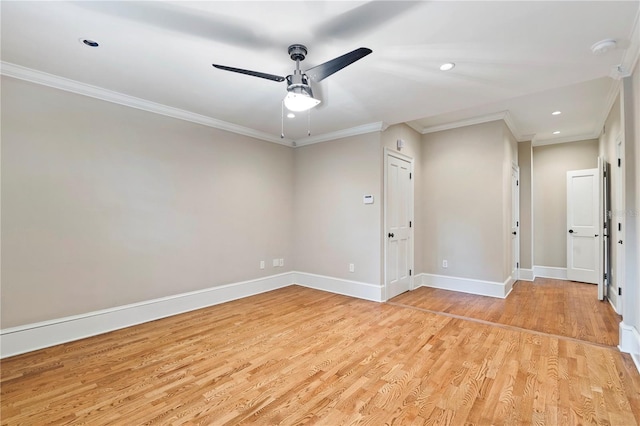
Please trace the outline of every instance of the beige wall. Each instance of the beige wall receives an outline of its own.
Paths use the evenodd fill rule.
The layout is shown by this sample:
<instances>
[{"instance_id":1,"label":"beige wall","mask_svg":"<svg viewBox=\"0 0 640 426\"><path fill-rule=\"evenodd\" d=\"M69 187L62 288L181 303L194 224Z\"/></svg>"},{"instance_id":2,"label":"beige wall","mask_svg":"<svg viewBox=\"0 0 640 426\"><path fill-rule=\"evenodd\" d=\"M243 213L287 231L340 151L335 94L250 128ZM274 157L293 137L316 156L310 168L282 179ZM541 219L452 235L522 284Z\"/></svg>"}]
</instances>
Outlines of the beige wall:
<instances>
[{"instance_id":1,"label":"beige wall","mask_svg":"<svg viewBox=\"0 0 640 426\"><path fill-rule=\"evenodd\" d=\"M2 83L2 328L67 316L264 276L292 269L293 149L134 109L4 77ZM285 258L285 268L272 268L270 258ZM266 270L259 270L259 260L266 260Z\"/></svg>"},{"instance_id":2,"label":"beige wall","mask_svg":"<svg viewBox=\"0 0 640 426\"><path fill-rule=\"evenodd\" d=\"M533 188L534 246L534 265L539 266L566 268L566 225L567 221L566 204L566 172L572 170L592 169L597 167L598 147L598 140L590 140L568 143L533 147Z\"/></svg>"},{"instance_id":3,"label":"beige wall","mask_svg":"<svg viewBox=\"0 0 640 426\"><path fill-rule=\"evenodd\" d=\"M423 135L421 170L421 185L423 189L420 221L425 225L422 231L423 251L422 272L464 278L501 282L505 280L504 271L505 247L503 243L504 227L504 175L505 147L503 125L501 121L487 123ZM442 262L446 258L449 268L442 268Z\"/></svg>"},{"instance_id":4,"label":"beige wall","mask_svg":"<svg viewBox=\"0 0 640 426\"><path fill-rule=\"evenodd\" d=\"M422 217L420 210L422 206L422 197L424 192L421 179L422 173L420 168L421 164L422 150L422 135L410 127L404 124L391 126L382 133L381 137L383 147L402 154L413 159L414 173L414 268L415 274L423 272L422 260L423 258L423 251L422 249L423 241L422 237L424 224L419 220L415 220ZM405 143L405 147L399 150L397 148L397 139L402 139ZM381 250L384 250L385 241L383 238ZM381 233L384 235L384 223L382 223ZM380 204L381 212L383 215L383 204ZM383 168L385 159L383 157ZM384 149L381 154L384 156Z\"/></svg>"},{"instance_id":5,"label":"beige wall","mask_svg":"<svg viewBox=\"0 0 640 426\"><path fill-rule=\"evenodd\" d=\"M640 288L639 266L637 261L639 253L638 246L640 239L640 197L638 197L638 187L640 187L640 173L638 156L640 132L638 132L640 109L640 84L639 67L637 63L632 76L623 79L623 102L621 106L623 111L622 116L625 150L625 222L623 233L625 264L623 287L623 318L624 322L636 327L636 330L640 330L640 303L638 303ZM639 356L637 352L635 356L637 361Z\"/></svg>"},{"instance_id":6,"label":"beige wall","mask_svg":"<svg viewBox=\"0 0 640 426\"><path fill-rule=\"evenodd\" d=\"M533 231L532 224L532 145L530 141L518 143L518 162L520 170L520 265L522 269L533 269L532 235Z\"/></svg>"},{"instance_id":7,"label":"beige wall","mask_svg":"<svg viewBox=\"0 0 640 426\"><path fill-rule=\"evenodd\" d=\"M294 155L294 268L299 271L374 284L381 285L381 208L382 204L381 179L382 170L380 132L362 135L296 148ZM374 195L374 204L367 205L363 203L363 195ZM351 262L355 265L355 273L350 273L348 267Z\"/></svg>"}]
</instances>

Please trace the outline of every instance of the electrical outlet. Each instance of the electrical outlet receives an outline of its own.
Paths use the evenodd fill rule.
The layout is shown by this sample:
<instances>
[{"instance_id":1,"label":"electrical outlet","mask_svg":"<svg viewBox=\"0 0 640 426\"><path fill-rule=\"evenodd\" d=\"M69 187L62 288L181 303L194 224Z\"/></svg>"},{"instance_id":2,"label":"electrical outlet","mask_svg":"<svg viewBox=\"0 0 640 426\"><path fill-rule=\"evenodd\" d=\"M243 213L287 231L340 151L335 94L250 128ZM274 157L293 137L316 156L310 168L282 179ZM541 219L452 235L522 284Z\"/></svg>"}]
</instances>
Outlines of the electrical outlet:
<instances>
[{"instance_id":1,"label":"electrical outlet","mask_svg":"<svg viewBox=\"0 0 640 426\"><path fill-rule=\"evenodd\" d=\"M448 268L448 262L447 260L443 260L442 263L442 267L444 268Z\"/></svg>"},{"instance_id":2,"label":"electrical outlet","mask_svg":"<svg viewBox=\"0 0 640 426\"><path fill-rule=\"evenodd\" d=\"M280 259L279 260L279 266L282 267L284 266L284 259L282 258Z\"/></svg>"},{"instance_id":3,"label":"electrical outlet","mask_svg":"<svg viewBox=\"0 0 640 426\"><path fill-rule=\"evenodd\" d=\"M260 269L265 269L265 261L263 260L261 260L259 265Z\"/></svg>"},{"instance_id":4,"label":"electrical outlet","mask_svg":"<svg viewBox=\"0 0 640 426\"><path fill-rule=\"evenodd\" d=\"M279 265L279 259L273 259L273 263L272 261L273 267L278 267Z\"/></svg>"},{"instance_id":5,"label":"electrical outlet","mask_svg":"<svg viewBox=\"0 0 640 426\"><path fill-rule=\"evenodd\" d=\"M352 263L350 263L349 266L349 272L353 272L351 273L355 272L355 265Z\"/></svg>"}]
</instances>

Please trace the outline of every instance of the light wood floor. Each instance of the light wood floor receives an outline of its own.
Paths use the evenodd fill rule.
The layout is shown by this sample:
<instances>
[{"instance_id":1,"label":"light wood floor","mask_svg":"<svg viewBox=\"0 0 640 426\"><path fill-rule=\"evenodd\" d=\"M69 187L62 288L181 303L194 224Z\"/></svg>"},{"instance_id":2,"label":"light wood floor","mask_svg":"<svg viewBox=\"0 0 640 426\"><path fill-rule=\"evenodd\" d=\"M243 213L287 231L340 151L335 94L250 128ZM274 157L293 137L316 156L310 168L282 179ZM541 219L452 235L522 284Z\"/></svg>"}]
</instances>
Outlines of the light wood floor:
<instances>
[{"instance_id":1,"label":"light wood floor","mask_svg":"<svg viewBox=\"0 0 640 426\"><path fill-rule=\"evenodd\" d=\"M640 421L640 377L630 358L609 347L430 313L419 308L370 302L295 286L4 360L1 365L1 425L86 424L94 425L185 424L330 424L476 424L576 424L637 425Z\"/></svg>"},{"instance_id":2,"label":"light wood floor","mask_svg":"<svg viewBox=\"0 0 640 426\"><path fill-rule=\"evenodd\" d=\"M400 295L389 302L420 308L435 312L440 312L561 336L569 337L610 346L617 346L619 342L619 324L623 318L617 315L608 301L597 301L597 285L550 279L536 278L535 282L518 281L506 300L424 287Z\"/></svg>"}]
</instances>

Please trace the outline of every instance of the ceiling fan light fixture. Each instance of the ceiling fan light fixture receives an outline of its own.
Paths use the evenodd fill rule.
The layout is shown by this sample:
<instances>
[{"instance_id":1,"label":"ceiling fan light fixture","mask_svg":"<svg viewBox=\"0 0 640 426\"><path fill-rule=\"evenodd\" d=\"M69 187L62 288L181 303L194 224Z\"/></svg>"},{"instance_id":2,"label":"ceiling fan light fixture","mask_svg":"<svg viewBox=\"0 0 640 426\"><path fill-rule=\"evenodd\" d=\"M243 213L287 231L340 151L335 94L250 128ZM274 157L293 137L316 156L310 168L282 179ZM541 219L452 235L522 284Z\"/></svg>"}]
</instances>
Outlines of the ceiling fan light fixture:
<instances>
[{"instance_id":1,"label":"ceiling fan light fixture","mask_svg":"<svg viewBox=\"0 0 640 426\"><path fill-rule=\"evenodd\" d=\"M553 112L550 114L556 116L562 114L562 112L558 110Z\"/></svg>"},{"instance_id":2,"label":"ceiling fan light fixture","mask_svg":"<svg viewBox=\"0 0 640 426\"><path fill-rule=\"evenodd\" d=\"M284 104L287 109L291 111L298 112L305 111L313 108L322 102L321 101L312 97L307 93L302 90L300 91L289 91L284 99Z\"/></svg>"}]
</instances>

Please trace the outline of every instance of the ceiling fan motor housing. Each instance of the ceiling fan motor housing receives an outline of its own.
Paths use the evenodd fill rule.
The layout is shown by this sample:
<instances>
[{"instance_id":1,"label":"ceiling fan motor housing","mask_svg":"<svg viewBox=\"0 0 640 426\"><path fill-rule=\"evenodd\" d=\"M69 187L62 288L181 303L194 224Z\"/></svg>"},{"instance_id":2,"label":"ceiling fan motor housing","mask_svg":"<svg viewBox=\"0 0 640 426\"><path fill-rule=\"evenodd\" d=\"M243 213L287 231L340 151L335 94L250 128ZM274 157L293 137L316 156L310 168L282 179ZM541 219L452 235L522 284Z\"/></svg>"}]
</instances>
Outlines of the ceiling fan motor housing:
<instances>
[{"instance_id":1,"label":"ceiling fan motor housing","mask_svg":"<svg viewBox=\"0 0 640 426\"><path fill-rule=\"evenodd\" d=\"M307 50L306 46L299 44L294 44L289 46L288 51L289 54L291 59L295 61L303 61L305 58L307 54Z\"/></svg>"}]
</instances>

